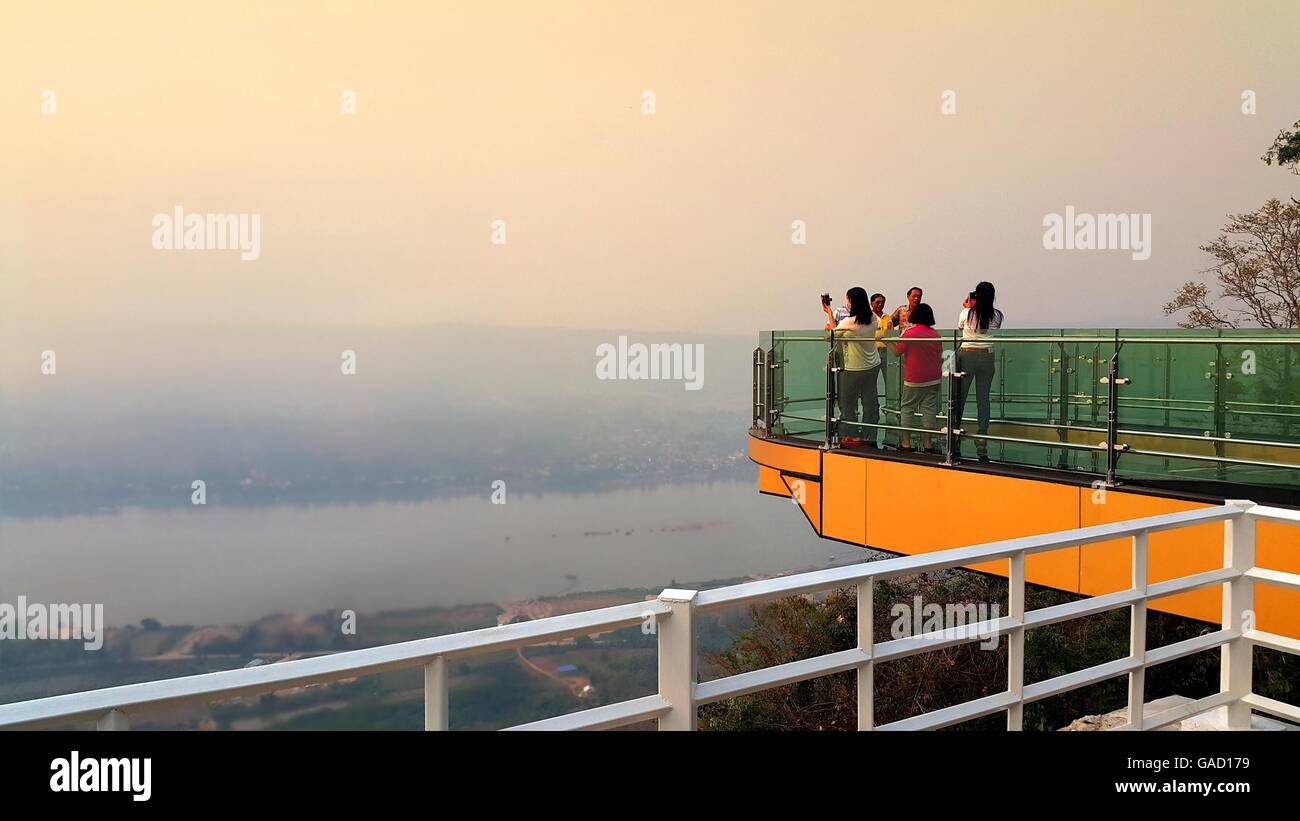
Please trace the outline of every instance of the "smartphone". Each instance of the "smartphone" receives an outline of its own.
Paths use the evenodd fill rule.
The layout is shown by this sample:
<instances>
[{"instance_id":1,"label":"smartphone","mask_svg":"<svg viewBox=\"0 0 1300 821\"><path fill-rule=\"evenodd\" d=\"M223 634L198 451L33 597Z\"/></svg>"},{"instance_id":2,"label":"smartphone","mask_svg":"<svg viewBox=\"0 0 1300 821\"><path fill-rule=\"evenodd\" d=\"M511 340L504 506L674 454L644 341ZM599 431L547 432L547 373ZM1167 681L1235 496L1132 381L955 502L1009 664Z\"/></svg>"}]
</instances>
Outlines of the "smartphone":
<instances>
[{"instance_id":1,"label":"smartphone","mask_svg":"<svg viewBox=\"0 0 1300 821\"><path fill-rule=\"evenodd\" d=\"M831 298L829 293L821 294L821 300L823 305L827 307L831 306Z\"/></svg>"}]
</instances>

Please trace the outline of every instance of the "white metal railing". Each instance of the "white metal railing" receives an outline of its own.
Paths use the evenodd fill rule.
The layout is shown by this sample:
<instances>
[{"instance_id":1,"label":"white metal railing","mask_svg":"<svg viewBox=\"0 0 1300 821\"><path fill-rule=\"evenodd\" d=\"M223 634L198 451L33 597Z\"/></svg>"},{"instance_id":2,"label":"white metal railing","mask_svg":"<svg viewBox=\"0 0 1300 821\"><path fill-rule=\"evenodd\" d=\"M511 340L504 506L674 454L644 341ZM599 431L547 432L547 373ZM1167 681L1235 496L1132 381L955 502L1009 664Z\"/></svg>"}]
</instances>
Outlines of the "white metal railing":
<instances>
[{"instance_id":1,"label":"white metal railing","mask_svg":"<svg viewBox=\"0 0 1300 821\"><path fill-rule=\"evenodd\" d=\"M537 730L605 729L656 719L661 730L695 730L699 705L856 669L859 730L934 729L1005 710L1009 729L1022 730L1023 708L1027 703L1127 674L1130 723L1119 729L1155 729L1214 708L1225 708L1229 728L1248 729L1252 709L1300 723L1300 708L1252 693L1251 655L1254 645L1300 655L1300 640L1253 629L1254 589L1257 582L1300 590L1300 575L1255 566L1255 529L1259 519L1300 526L1300 512L1233 501L1221 506L823 570L707 590L666 590L654 600L307 659L110 688L0 705L0 728L40 728L95 720L99 729L128 729L129 715L423 666L426 730L448 728L448 660L516 648L551 639L636 626L655 620L658 645L658 693L510 728ZM858 601L858 644L855 648L708 681L697 681L694 615L783 597L856 586ZM1001 559L1009 561L1009 614L974 624L883 642L873 640L871 618L873 581ZM1009 637L1007 690L993 695L879 726L872 717L874 664L996 635ZM1025 560L1030 554L1130 537L1132 545L1132 583L1126 590L1030 611L1024 610ZM1131 608L1130 652L1127 657L1036 683L1024 684L1024 630L1119 608ZM1220 692L1153 716L1143 716L1145 671L1148 667L1217 647L1222 651ZM1147 582L1148 535L1215 522L1224 524L1224 563L1221 568L1159 583ZM1145 647L1147 609L1149 600L1217 585L1222 587L1223 616L1220 630L1158 648Z\"/></svg>"}]
</instances>

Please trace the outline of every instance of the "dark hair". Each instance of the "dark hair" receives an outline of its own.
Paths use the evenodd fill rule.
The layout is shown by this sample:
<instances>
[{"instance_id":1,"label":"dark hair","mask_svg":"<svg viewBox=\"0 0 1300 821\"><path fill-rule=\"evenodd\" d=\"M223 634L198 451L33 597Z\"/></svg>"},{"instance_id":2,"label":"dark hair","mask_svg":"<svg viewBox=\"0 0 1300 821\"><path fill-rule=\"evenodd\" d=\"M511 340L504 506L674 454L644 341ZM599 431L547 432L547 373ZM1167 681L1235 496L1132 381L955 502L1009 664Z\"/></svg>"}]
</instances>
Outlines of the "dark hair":
<instances>
[{"instance_id":1,"label":"dark hair","mask_svg":"<svg viewBox=\"0 0 1300 821\"><path fill-rule=\"evenodd\" d=\"M860 287L853 287L847 291L850 314L859 324L869 324L873 316L866 291Z\"/></svg>"},{"instance_id":2,"label":"dark hair","mask_svg":"<svg viewBox=\"0 0 1300 821\"><path fill-rule=\"evenodd\" d=\"M995 298L995 288L990 282L980 281L973 292L976 303L973 310L978 330L987 330L995 316L994 302Z\"/></svg>"},{"instance_id":3,"label":"dark hair","mask_svg":"<svg viewBox=\"0 0 1300 821\"><path fill-rule=\"evenodd\" d=\"M923 289L919 286L912 286L907 292L906 296L910 297L910 294L914 291L921 292L919 293L923 294Z\"/></svg>"},{"instance_id":4,"label":"dark hair","mask_svg":"<svg viewBox=\"0 0 1300 821\"><path fill-rule=\"evenodd\" d=\"M885 295L881 293L875 293L871 295L870 301L873 302L877 299L886 299Z\"/></svg>"},{"instance_id":5,"label":"dark hair","mask_svg":"<svg viewBox=\"0 0 1300 821\"><path fill-rule=\"evenodd\" d=\"M926 303L919 303L911 312L909 316L909 320L912 324L933 327L935 324L935 317L932 308Z\"/></svg>"}]
</instances>

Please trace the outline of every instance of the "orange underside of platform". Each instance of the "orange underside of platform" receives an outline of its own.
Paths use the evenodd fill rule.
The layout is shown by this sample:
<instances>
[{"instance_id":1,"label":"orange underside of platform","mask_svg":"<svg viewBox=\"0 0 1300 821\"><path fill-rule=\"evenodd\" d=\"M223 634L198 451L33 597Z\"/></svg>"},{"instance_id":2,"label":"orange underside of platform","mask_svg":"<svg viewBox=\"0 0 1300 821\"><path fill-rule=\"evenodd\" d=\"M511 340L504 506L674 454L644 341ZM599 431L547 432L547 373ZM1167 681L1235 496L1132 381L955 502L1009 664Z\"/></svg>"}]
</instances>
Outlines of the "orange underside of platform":
<instances>
[{"instance_id":1,"label":"orange underside of platform","mask_svg":"<svg viewBox=\"0 0 1300 821\"><path fill-rule=\"evenodd\" d=\"M765 493L797 498L813 529L823 537L909 555L1097 525L1202 507L1207 505L1114 488L1102 494L1093 488L832 452L750 437L750 457L760 465L759 487ZM1131 539L1058 549L1026 558L1027 581L1061 590L1089 595L1117 592L1131 586ZM1149 582L1158 582L1223 567L1223 523L1152 534L1149 543ZM1300 639L1300 592L1257 583L1256 598L1257 627L1262 630ZM1258 566L1300 574L1300 530L1285 525L1261 521L1256 532ZM1218 624L1221 617L1221 590L1216 586L1152 601L1151 608ZM971 569L1006 576L1008 561L974 564Z\"/></svg>"}]
</instances>

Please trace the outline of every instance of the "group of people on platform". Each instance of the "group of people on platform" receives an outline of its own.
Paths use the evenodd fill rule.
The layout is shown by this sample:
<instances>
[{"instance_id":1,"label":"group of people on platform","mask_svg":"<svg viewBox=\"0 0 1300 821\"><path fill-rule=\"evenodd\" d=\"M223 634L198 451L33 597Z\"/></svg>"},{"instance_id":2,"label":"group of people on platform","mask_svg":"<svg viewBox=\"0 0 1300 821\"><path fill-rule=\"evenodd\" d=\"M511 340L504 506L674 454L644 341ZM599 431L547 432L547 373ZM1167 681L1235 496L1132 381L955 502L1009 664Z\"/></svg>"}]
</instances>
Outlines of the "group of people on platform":
<instances>
[{"instance_id":1,"label":"group of people on platform","mask_svg":"<svg viewBox=\"0 0 1300 821\"><path fill-rule=\"evenodd\" d=\"M913 452L910 427L922 429L919 452L937 454L930 431L938 429L939 401L942 378L943 346L932 307L923 301L923 288L913 287L907 291L907 302L886 315L886 297L879 292L869 296L861 286L848 289L845 306L832 309L829 294L822 295L823 308L829 318L825 329L833 332L839 358L837 389L840 421L864 424L862 437L842 437L845 444L877 448L881 393L878 388L888 354L901 358L903 380L899 395L900 451ZM973 384L976 390L978 434L987 436L990 417L990 392L994 373L993 334L1003 325L1003 313L994 306L995 288L990 282L981 282L969 294L956 320L960 335L955 362L956 370L963 374L954 403L955 419L962 420L967 396ZM987 463L987 440L981 437L975 441L979 460Z\"/></svg>"}]
</instances>

